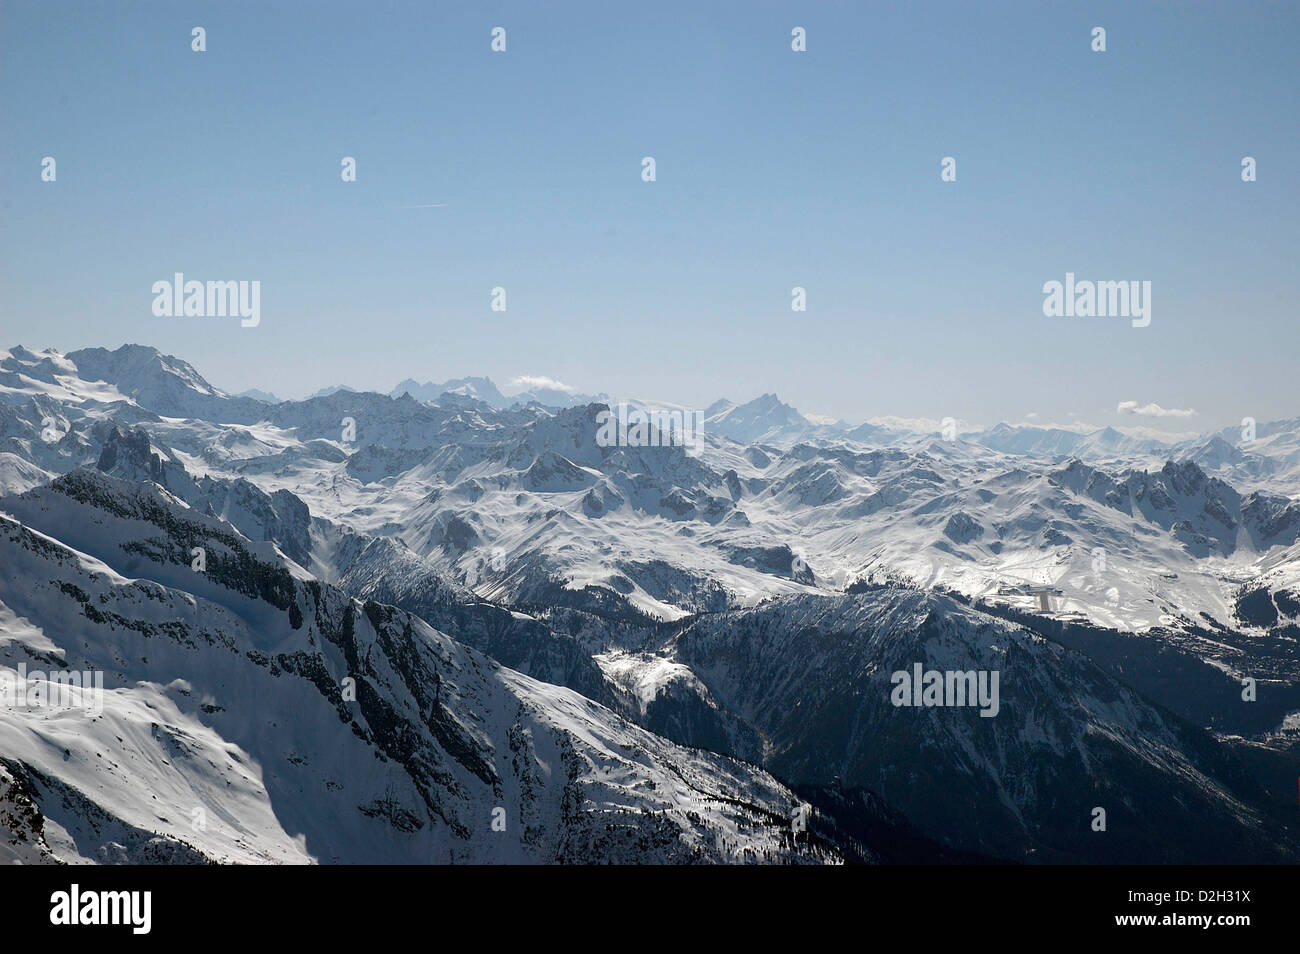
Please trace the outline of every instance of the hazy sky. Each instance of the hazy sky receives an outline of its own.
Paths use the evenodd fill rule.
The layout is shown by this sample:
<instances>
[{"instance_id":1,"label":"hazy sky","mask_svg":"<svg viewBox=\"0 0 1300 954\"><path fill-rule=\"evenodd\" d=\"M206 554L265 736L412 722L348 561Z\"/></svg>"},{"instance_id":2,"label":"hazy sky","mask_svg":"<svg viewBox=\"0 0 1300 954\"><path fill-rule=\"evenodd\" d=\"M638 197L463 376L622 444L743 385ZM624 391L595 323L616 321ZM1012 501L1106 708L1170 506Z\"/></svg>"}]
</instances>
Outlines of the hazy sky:
<instances>
[{"instance_id":1,"label":"hazy sky","mask_svg":"<svg viewBox=\"0 0 1300 954\"><path fill-rule=\"evenodd\" d=\"M1300 4L1245 2L672 3L117 3L3 2L0 19L0 345L60 348L142 342L189 360L217 386L298 396L334 382L386 391L404 377L548 375L581 390L697 404L773 391L802 410L858 421L878 415L1154 424L1181 431L1299 414ZM261 323L153 316L151 286L179 271L189 279L261 281ZM1043 316L1044 281L1078 279L1151 281L1151 322ZM1199 412L1179 419L1116 414L1120 401ZM807 312L791 312L791 287L807 288ZM957 159L957 182L939 181L944 156ZM506 287L508 311L490 310L492 287ZM340 180L342 157L356 157L357 182ZM1256 158L1258 182L1241 181L1242 157ZM489 49L494 26L506 27L507 52ZM656 158L657 182L642 182L642 157ZM806 28L807 52L791 51L793 27ZM57 181L41 181L44 156L56 158ZM190 49L194 26L206 29L206 53ZM1091 50L1094 26L1106 28L1106 53Z\"/></svg>"}]
</instances>

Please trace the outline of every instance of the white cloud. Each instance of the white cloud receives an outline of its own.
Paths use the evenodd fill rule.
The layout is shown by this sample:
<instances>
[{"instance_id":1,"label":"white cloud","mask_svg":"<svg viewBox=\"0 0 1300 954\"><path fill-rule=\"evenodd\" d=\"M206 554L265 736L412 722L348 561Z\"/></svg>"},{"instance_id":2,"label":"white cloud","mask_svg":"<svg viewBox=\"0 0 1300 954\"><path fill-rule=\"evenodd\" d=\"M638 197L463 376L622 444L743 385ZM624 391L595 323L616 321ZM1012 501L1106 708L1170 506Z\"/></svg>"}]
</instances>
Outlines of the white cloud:
<instances>
[{"instance_id":1,"label":"white cloud","mask_svg":"<svg viewBox=\"0 0 1300 954\"><path fill-rule=\"evenodd\" d=\"M540 375L522 375L514 378L509 384L513 387L519 387L526 390L545 389L557 390L567 393L572 393L577 389L554 379Z\"/></svg>"},{"instance_id":2,"label":"white cloud","mask_svg":"<svg viewBox=\"0 0 1300 954\"><path fill-rule=\"evenodd\" d=\"M1029 412L1024 416L1028 420L1036 420L1039 416L1038 412Z\"/></svg>"},{"instance_id":3,"label":"white cloud","mask_svg":"<svg viewBox=\"0 0 1300 954\"><path fill-rule=\"evenodd\" d=\"M1192 409L1166 409L1155 403L1150 403L1140 406L1137 401L1130 400L1119 402L1116 412L1122 415L1129 414L1153 417L1174 417L1183 418L1196 416L1197 412Z\"/></svg>"}]
</instances>

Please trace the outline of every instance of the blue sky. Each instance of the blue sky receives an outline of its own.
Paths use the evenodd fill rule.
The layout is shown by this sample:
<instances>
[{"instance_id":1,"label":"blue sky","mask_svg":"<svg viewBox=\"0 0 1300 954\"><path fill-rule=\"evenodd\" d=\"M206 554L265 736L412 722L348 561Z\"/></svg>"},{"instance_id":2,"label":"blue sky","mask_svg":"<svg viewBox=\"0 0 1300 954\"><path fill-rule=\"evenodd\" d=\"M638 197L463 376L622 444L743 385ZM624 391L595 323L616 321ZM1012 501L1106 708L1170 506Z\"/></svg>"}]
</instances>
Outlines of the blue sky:
<instances>
[{"instance_id":1,"label":"blue sky","mask_svg":"<svg viewBox=\"0 0 1300 954\"><path fill-rule=\"evenodd\" d=\"M1296 3L587 3L7 3L0 10L0 344L70 349L139 341L187 359L218 386L298 396L332 383L386 390L405 377L546 375L586 391L698 404L774 391L803 410L858 421L878 415L1136 424L1191 430L1300 414L1298 303L1300 8ZM153 316L151 285L180 271L192 279L261 281L262 324ZM1152 323L1044 317L1042 285L1070 271L1082 278L1152 282ZM1119 401L1198 411L1187 419L1118 416ZM1259 181L1241 182L1241 157L1256 157ZM790 311L790 289L807 288L808 312ZM341 157L357 158L357 182L340 181ZM957 182L940 182L942 157L957 158ZM508 311L489 310L492 287L507 288ZM507 52L489 50L492 27L507 28ZM657 182L641 181L641 157L656 157ZM790 50L792 27L807 29L807 53ZM1107 52L1090 50L1092 27L1107 28ZM56 157L57 181L41 182L42 157ZM192 27L206 28L207 52L190 50Z\"/></svg>"}]
</instances>

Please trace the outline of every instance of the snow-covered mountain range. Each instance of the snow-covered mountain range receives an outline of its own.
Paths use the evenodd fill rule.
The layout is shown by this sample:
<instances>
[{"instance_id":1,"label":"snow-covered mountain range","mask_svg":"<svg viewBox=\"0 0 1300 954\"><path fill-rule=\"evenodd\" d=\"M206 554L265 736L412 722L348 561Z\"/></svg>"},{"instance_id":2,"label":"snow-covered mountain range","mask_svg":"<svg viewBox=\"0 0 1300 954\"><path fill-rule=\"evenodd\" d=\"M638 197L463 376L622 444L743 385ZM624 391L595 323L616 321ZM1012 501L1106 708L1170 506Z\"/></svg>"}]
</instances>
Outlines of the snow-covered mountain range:
<instances>
[{"instance_id":1,"label":"snow-covered mountain range","mask_svg":"<svg viewBox=\"0 0 1300 954\"><path fill-rule=\"evenodd\" d=\"M100 715L30 706L0 708L0 858L111 861L907 861L884 846L908 843L919 856L1048 861L1295 860L1300 850L1290 812L1300 749L1300 418L1169 442L1141 432L997 426L980 431L817 421L768 394L743 405L721 400L701 413L703 444L603 439L610 402L539 385L506 398L488 378L399 384L390 395L337 389L298 402L224 393L183 360L132 344L114 351L0 351L0 674L39 668L103 673L105 701ZM1000 672L999 713L892 705L890 675L914 664L940 671ZM1089 827L1094 806L1109 807L1106 832ZM890 832L878 845L847 832Z\"/></svg>"}]
</instances>

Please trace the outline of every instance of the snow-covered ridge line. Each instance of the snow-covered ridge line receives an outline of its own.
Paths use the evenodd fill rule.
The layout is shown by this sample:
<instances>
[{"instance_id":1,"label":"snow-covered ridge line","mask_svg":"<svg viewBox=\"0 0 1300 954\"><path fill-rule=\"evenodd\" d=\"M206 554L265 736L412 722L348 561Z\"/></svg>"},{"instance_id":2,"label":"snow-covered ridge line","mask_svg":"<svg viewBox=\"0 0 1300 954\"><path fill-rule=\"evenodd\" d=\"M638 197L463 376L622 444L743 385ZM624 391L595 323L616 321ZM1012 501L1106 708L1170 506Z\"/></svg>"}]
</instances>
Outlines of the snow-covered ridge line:
<instances>
[{"instance_id":1,"label":"snow-covered ridge line","mask_svg":"<svg viewBox=\"0 0 1300 954\"><path fill-rule=\"evenodd\" d=\"M796 845L786 821L799 800L763 772L733 760L676 747L577 694L510 671L395 608L355 600L317 580L299 577L279 552L232 536L228 525L195 512L157 487L81 472L9 505L45 529L39 533L10 518L0 522L0 666L43 660L103 672L107 699L99 717L29 708L6 712L0 723L7 836L0 854L30 860L387 861L835 861L834 850ZM224 572L194 571L179 558L191 543L208 549Z\"/></svg>"}]
</instances>

